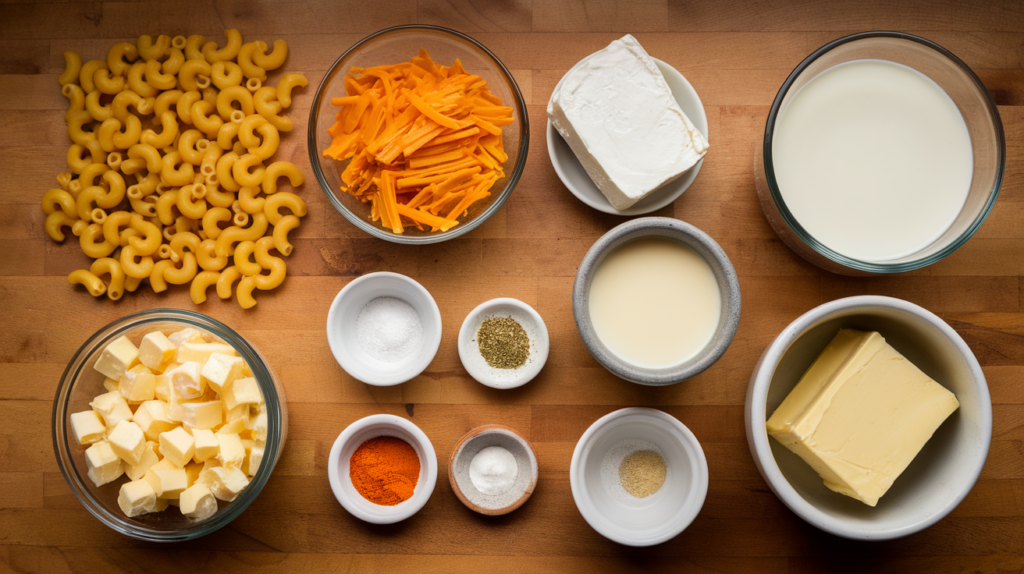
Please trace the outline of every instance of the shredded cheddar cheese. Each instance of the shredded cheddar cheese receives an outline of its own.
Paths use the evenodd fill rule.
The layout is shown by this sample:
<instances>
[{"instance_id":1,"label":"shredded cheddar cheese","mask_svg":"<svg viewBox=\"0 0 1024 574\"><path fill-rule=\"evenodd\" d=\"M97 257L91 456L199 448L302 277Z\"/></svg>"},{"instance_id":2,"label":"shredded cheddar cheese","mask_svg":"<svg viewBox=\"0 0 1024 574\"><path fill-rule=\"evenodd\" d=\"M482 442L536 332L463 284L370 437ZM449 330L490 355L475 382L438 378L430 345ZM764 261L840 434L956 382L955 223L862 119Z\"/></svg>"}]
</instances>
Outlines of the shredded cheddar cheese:
<instances>
[{"instance_id":1,"label":"shredded cheddar cheese","mask_svg":"<svg viewBox=\"0 0 1024 574\"><path fill-rule=\"evenodd\" d=\"M341 161L352 159L343 172L341 190L371 204L371 219L396 233L403 233L406 226L444 232L457 225L472 204L490 196L490 188L504 176L503 164L509 158L503 149L502 127L514 122L512 107L501 106L501 100L489 91L485 80L464 70L459 60L449 67L435 63L423 49L408 62L365 68L352 67L345 79L346 96L331 99L332 105L340 106L335 123L327 132L334 139L323 155Z\"/></svg>"}]
</instances>

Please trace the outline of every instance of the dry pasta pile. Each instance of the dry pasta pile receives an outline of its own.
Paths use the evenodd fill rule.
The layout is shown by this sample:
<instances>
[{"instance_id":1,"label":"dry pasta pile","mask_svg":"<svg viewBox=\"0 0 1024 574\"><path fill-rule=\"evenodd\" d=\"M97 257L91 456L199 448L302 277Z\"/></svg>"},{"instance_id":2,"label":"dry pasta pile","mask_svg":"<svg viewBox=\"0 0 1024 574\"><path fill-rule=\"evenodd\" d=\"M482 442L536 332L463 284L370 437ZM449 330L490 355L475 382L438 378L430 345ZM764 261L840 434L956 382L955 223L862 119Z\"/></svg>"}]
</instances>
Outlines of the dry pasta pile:
<instances>
[{"instance_id":1,"label":"dry pasta pile","mask_svg":"<svg viewBox=\"0 0 1024 574\"><path fill-rule=\"evenodd\" d=\"M237 280L236 297L243 309L257 305L252 291L273 289L283 282L287 270L284 260L271 254L271 249L286 257L293 251L288 236L308 209L296 194L278 190L278 179L286 177L294 188L304 183L302 172L291 162L277 161L265 166L279 147L280 133L292 130L292 120L279 114L291 105L293 88L308 85L302 74L285 74L276 86L263 86L268 71L282 67L288 52L286 41L276 40L270 53L264 41L243 43L241 34L235 29L225 31L227 42L222 48L200 36L140 36L136 43L121 42L110 47L106 59L84 62L75 52L65 52L66 69L59 79L70 106L65 116L72 144L66 157L70 171L57 176L60 187L47 191L42 199L47 234L56 241L63 242L65 226L79 239L82 251L95 260L89 269L76 270L67 277L70 284L82 284L91 295L120 299L125 291L136 291L145 278L156 293L189 282L192 301L204 303L207 289L215 284L219 298L228 299Z\"/></svg>"},{"instance_id":2,"label":"dry pasta pile","mask_svg":"<svg viewBox=\"0 0 1024 574\"><path fill-rule=\"evenodd\" d=\"M453 227L472 204L489 196L491 187L504 176L503 163L509 158L503 150L502 127L514 121L513 108L502 106L501 99L491 93L485 80L464 70L459 59L450 67L436 64L424 49L419 55L402 64L350 69L345 80L347 96L331 99L332 104L342 108L336 115L337 122L327 131L334 139L323 155L339 160L352 159L342 174L342 190L362 200L371 202L371 219L400 234L408 224L421 229L428 225L432 231L446 231Z\"/></svg>"}]
</instances>

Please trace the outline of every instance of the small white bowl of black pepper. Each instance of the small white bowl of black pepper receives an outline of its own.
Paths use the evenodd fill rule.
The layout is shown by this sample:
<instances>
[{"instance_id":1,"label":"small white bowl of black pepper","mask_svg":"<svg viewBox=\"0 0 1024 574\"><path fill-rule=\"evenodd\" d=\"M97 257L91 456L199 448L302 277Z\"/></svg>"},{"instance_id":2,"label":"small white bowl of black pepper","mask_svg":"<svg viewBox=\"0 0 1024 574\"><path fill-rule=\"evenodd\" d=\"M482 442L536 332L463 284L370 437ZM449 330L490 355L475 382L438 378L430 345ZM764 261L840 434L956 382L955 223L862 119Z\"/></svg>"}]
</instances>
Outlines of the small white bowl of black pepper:
<instances>
[{"instance_id":1,"label":"small white bowl of black pepper","mask_svg":"<svg viewBox=\"0 0 1024 574\"><path fill-rule=\"evenodd\" d=\"M462 325L459 335L459 354L463 365L471 376L483 385L498 389L509 389L521 386L535 378L547 361L549 349L549 335L543 319L530 305L513 298L499 298L484 302L469 313Z\"/></svg>"}]
</instances>

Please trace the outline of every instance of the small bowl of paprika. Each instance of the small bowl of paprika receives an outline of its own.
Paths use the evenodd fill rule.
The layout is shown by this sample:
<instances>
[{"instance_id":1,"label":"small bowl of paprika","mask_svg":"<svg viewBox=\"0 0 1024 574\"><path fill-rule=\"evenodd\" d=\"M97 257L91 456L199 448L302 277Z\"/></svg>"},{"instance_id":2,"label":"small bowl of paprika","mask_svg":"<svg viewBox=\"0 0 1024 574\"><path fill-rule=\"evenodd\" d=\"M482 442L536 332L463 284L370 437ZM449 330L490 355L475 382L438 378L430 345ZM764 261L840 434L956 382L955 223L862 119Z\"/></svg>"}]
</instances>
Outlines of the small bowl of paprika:
<instances>
[{"instance_id":1,"label":"small bowl of paprika","mask_svg":"<svg viewBox=\"0 0 1024 574\"><path fill-rule=\"evenodd\" d=\"M407 519L420 510L429 499L435 487L438 467L435 450L427 436L413 423L396 415L378 414L354 421L337 438L330 452L328 467L329 482L337 500L352 515L367 522L378 524L391 524Z\"/></svg>"}]
</instances>

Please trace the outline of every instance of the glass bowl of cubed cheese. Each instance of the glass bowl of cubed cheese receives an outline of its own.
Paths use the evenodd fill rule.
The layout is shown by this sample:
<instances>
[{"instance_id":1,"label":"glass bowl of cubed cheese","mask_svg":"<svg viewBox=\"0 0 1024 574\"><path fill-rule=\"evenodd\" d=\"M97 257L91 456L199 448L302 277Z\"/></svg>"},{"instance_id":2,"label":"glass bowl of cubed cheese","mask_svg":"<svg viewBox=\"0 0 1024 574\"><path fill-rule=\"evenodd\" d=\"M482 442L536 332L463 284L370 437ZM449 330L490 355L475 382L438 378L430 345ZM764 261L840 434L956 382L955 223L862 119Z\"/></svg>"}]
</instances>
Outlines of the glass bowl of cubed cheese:
<instances>
[{"instance_id":1,"label":"glass bowl of cubed cheese","mask_svg":"<svg viewBox=\"0 0 1024 574\"><path fill-rule=\"evenodd\" d=\"M157 309L131 314L103 327L82 345L68 364L57 391L53 413L53 445L63 476L84 507L104 524L125 535L142 540L167 542L194 539L219 529L240 515L257 498L277 463L287 435L287 411L282 385L262 355L245 339L224 324L199 313L173 309Z\"/></svg>"}]
</instances>

